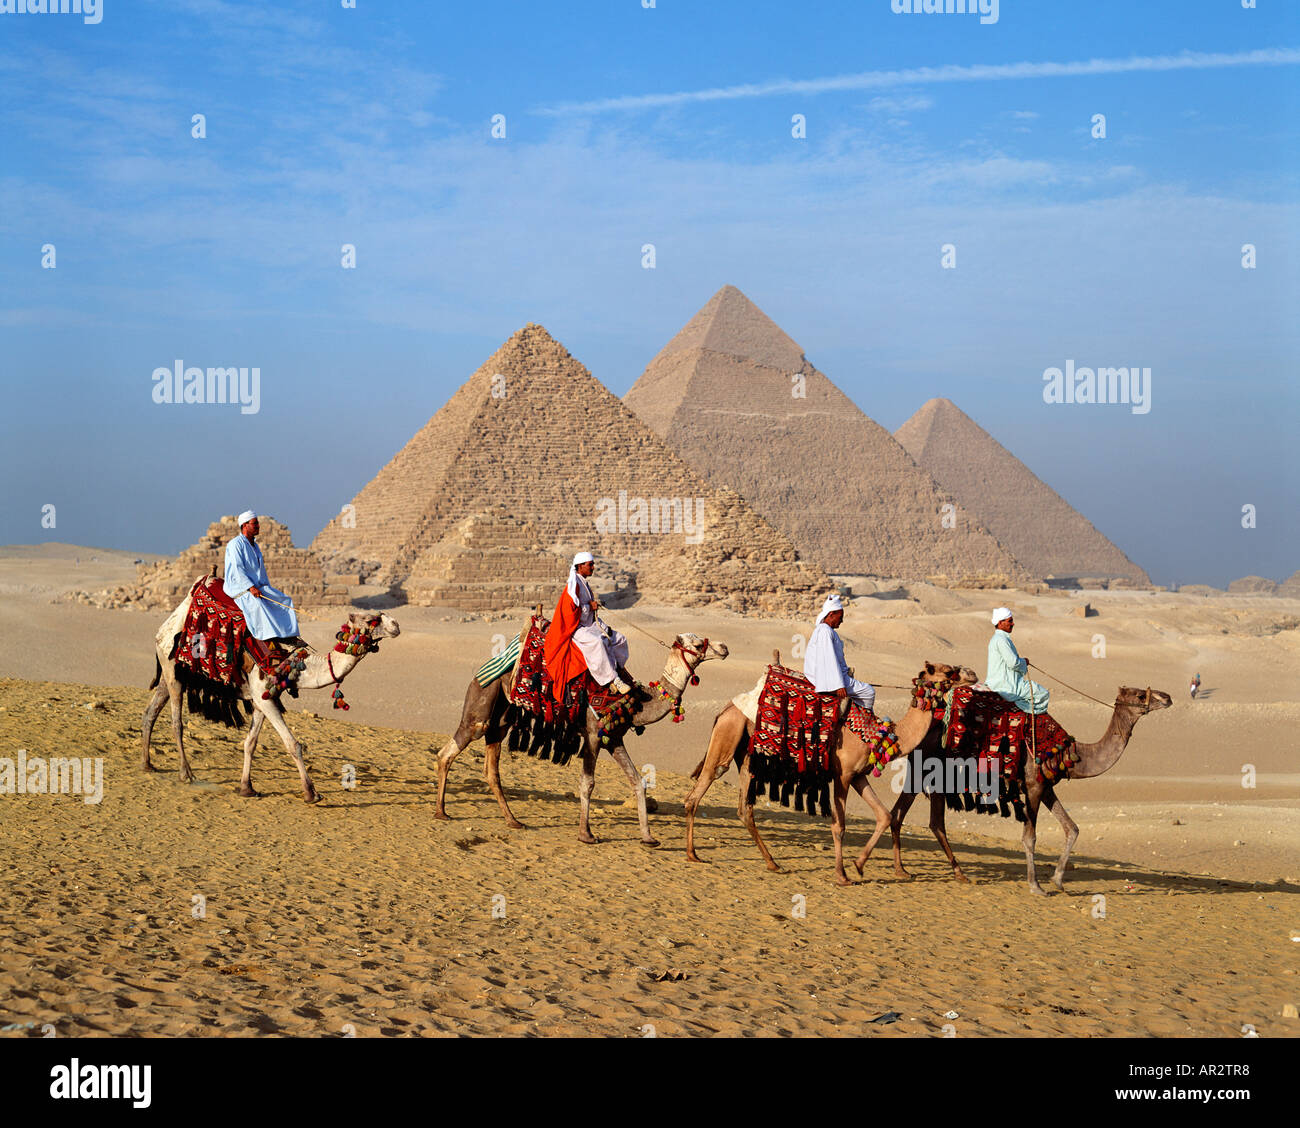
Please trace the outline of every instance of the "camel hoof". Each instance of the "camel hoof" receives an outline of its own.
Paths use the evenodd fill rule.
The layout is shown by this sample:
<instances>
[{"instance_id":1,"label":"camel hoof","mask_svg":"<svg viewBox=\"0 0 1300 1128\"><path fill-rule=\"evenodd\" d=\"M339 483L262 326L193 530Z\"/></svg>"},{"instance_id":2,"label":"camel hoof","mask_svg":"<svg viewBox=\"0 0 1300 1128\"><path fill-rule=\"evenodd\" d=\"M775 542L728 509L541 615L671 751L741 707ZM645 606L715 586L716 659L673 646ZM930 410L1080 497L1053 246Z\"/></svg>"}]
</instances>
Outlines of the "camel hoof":
<instances>
[{"instance_id":1,"label":"camel hoof","mask_svg":"<svg viewBox=\"0 0 1300 1128\"><path fill-rule=\"evenodd\" d=\"M155 772L157 769L154 768L151 763L146 761L142 765L141 770L145 772Z\"/></svg>"},{"instance_id":2,"label":"camel hoof","mask_svg":"<svg viewBox=\"0 0 1300 1128\"><path fill-rule=\"evenodd\" d=\"M1047 895L1041 887L1035 884L1029 887L1031 894L1038 896L1046 897Z\"/></svg>"},{"instance_id":3,"label":"camel hoof","mask_svg":"<svg viewBox=\"0 0 1300 1128\"><path fill-rule=\"evenodd\" d=\"M506 821L509 829L526 829L526 825L516 819L511 819Z\"/></svg>"},{"instance_id":4,"label":"camel hoof","mask_svg":"<svg viewBox=\"0 0 1300 1128\"><path fill-rule=\"evenodd\" d=\"M179 778L182 783L190 783L194 782L194 776L192 772L187 771L180 773Z\"/></svg>"},{"instance_id":5,"label":"camel hoof","mask_svg":"<svg viewBox=\"0 0 1300 1128\"><path fill-rule=\"evenodd\" d=\"M687 851L687 861L702 864L708 864L705 860L696 855L693 851Z\"/></svg>"},{"instance_id":6,"label":"camel hoof","mask_svg":"<svg viewBox=\"0 0 1300 1128\"><path fill-rule=\"evenodd\" d=\"M242 797L261 798L262 794L254 790L251 786L245 787L240 786L237 793Z\"/></svg>"},{"instance_id":7,"label":"camel hoof","mask_svg":"<svg viewBox=\"0 0 1300 1128\"><path fill-rule=\"evenodd\" d=\"M864 863L855 861L853 863L857 872L860 878L864 876Z\"/></svg>"},{"instance_id":8,"label":"camel hoof","mask_svg":"<svg viewBox=\"0 0 1300 1128\"><path fill-rule=\"evenodd\" d=\"M599 838L589 833L584 834L580 832L578 836L580 842L587 844L597 844L601 841Z\"/></svg>"},{"instance_id":9,"label":"camel hoof","mask_svg":"<svg viewBox=\"0 0 1300 1128\"><path fill-rule=\"evenodd\" d=\"M959 870L954 870L953 875L954 879L962 883L970 884L970 880Z\"/></svg>"},{"instance_id":10,"label":"camel hoof","mask_svg":"<svg viewBox=\"0 0 1300 1128\"><path fill-rule=\"evenodd\" d=\"M895 878L899 881L911 881L915 880L915 876L908 871L903 869L895 870Z\"/></svg>"},{"instance_id":11,"label":"camel hoof","mask_svg":"<svg viewBox=\"0 0 1300 1128\"><path fill-rule=\"evenodd\" d=\"M643 839L640 843L647 848L654 848L659 846L660 844L658 840L651 838L649 839Z\"/></svg>"},{"instance_id":12,"label":"camel hoof","mask_svg":"<svg viewBox=\"0 0 1300 1128\"><path fill-rule=\"evenodd\" d=\"M310 805L318 803L322 800L322 796L314 791L309 794L304 796L304 802Z\"/></svg>"},{"instance_id":13,"label":"camel hoof","mask_svg":"<svg viewBox=\"0 0 1300 1128\"><path fill-rule=\"evenodd\" d=\"M851 886L855 884L848 878L846 874L836 874L835 883L840 886Z\"/></svg>"},{"instance_id":14,"label":"camel hoof","mask_svg":"<svg viewBox=\"0 0 1300 1128\"><path fill-rule=\"evenodd\" d=\"M1053 877L1051 880L1053 885L1060 891L1064 893L1064 882L1062 878Z\"/></svg>"},{"instance_id":15,"label":"camel hoof","mask_svg":"<svg viewBox=\"0 0 1300 1128\"><path fill-rule=\"evenodd\" d=\"M782 873L784 872L779 865L774 862L767 863L767 868L770 872L777 873Z\"/></svg>"},{"instance_id":16,"label":"camel hoof","mask_svg":"<svg viewBox=\"0 0 1300 1128\"><path fill-rule=\"evenodd\" d=\"M441 809L437 809L432 816L435 820L442 821L451 821L449 816Z\"/></svg>"}]
</instances>

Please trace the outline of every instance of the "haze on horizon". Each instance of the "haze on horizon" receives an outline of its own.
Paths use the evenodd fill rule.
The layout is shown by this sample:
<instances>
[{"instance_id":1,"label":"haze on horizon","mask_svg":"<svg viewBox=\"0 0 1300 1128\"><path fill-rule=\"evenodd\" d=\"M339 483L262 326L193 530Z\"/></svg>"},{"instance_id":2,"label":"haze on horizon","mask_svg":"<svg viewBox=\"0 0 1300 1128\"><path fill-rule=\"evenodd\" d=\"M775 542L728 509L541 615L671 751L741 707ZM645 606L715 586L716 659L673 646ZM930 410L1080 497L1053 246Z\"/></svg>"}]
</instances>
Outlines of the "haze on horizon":
<instances>
[{"instance_id":1,"label":"haze on horizon","mask_svg":"<svg viewBox=\"0 0 1300 1128\"><path fill-rule=\"evenodd\" d=\"M213 0L106 0L104 19L4 16L0 71L14 109L1 120L0 313L4 396L0 543L61 542L171 554L196 541L211 521L250 506L284 521L303 547L515 329L539 321L618 396L721 285L739 286L861 410L892 433L931 397L950 399L1162 584L1286 577L1300 567L1297 454L1297 97L1300 9L1213 7L1192 20L1183 2L1001 5L999 20L893 15L888 0L818 4L809 15L731 2L706 6L582 3L560 9L487 2L472 12ZM260 369L260 408L153 403L154 369L182 364ZM1043 402L1044 371L1068 366L1150 368L1151 408ZM57 526L42 528L43 505L57 506ZM356 269L342 267L344 243L356 247Z\"/></svg>"}]
</instances>

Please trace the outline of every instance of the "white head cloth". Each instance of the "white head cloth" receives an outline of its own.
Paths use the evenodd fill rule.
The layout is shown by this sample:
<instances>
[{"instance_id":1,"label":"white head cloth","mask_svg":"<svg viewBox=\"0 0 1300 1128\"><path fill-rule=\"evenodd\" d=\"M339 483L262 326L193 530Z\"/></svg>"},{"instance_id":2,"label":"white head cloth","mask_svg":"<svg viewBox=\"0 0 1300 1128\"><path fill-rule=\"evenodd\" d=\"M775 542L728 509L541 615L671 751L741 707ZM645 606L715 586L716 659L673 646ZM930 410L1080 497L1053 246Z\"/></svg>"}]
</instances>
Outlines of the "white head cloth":
<instances>
[{"instance_id":1,"label":"white head cloth","mask_svg":"<svg viewBox=\"0 0 1300 1128\"><path fill-rule=\"evenodd\" d=\"M1010 609L1006 607L998 607L993 610L991 616L991 622L995 626L1005 619L1012 618L1012 613Z\"/></svg>"},{"instance_id":2,"label":"white head cloth","mask_svg":"<svg viewBox=\"0 0 1300 1128\"><path fill-rule=\"evenodd\" d=\"M255 512L251 510L247 510L238 515L237 521L237 525L242 528L243 525L250 521L254 520L257 516Z\"/></svg>"},{"instance_id":3,"label":"white head cloth","mask_svg":"<svg viewBox=\"0 0 1300 1128\"><path fill-rule=\"evenodd\" d=\"M576 553L572 561L566 584L566 590L575 605L579 604L577 593L577 578L576 567L581 564L594 562L594 556L589 550Z\"/></svg>"},{"instance_id":4,"label":"white head cloth","mask_svg":"<svg viewBox=\"0 0 1300 1128\"><path fill-rule=\"evenodd\" d=\"M820 625L831 612L843 610L842 599L838 593L831 593L826 599L820 614L815 625Z\"/></svg>"}]
</instances>

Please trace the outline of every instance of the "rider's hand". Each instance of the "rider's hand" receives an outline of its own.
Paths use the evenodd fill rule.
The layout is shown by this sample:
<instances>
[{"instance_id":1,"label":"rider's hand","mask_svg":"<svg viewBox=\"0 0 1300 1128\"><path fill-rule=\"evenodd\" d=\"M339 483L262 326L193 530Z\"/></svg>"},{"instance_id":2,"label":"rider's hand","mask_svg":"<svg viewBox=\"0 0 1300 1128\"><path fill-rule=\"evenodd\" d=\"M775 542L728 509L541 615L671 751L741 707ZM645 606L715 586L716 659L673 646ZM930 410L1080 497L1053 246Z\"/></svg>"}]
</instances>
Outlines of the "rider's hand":
<instances>
[{"instance_id":1,"label":"rider's hand","mask_svg":"<svg viewBox=\"0 0 1300 1128\"><path fill-rule=\"evenodd\" d=\"M258 598L263 598L262 594L260 590L257 586L251 586L249 590L250 590L253 595Z\"/></svg>"},{"instance_id":2,"label":"rider's hand","mask_svg":"<svg viewBox=\"0 0 1300 1128\"><path fill-rule=\"evenodd\" d=\"M836 691L834 695L838 700L843 700L848 696L846 688L841 688Z\"/></svg>"}]
</instances>

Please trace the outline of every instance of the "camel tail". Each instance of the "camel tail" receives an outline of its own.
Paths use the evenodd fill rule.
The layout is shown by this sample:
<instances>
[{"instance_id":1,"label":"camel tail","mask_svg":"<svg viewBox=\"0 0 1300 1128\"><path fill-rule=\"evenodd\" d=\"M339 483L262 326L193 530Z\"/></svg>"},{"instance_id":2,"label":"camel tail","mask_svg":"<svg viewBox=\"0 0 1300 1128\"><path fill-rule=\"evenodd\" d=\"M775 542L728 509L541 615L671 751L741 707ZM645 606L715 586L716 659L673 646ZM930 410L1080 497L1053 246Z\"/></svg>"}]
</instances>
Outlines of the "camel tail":
<instances>
[{"instance_id":1,"label":"camel tail","mask_svg":"<svg viewBox=\"0 0 1300 1128\"><path fill-rule=\"evenodd\" d=\"M156 655L155 659L156 663L155 673L148 687L149 689L153 689L157 687L161 679L161 661Z\"/></svg>"}]
</instances>

